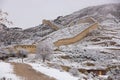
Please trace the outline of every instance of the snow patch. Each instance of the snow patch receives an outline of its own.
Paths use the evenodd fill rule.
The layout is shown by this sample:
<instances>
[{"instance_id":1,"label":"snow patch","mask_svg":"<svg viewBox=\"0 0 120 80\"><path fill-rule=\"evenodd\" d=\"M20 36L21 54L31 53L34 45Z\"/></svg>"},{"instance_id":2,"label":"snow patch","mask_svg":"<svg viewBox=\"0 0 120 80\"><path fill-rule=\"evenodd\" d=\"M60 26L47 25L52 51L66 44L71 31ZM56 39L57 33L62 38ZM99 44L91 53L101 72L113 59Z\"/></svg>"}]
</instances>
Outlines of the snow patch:
<instances>
[{"instance_id":1,"label":"snow patch","mask_svg":"<svg viewBox=\"0 0 120 80\"><path fill-rule=\"evenodd\" d=\"M0 62L0 79L4 77L7 79L12 80L20 80L13 72L13 67L14 66L10 65L10 63Z\"/></svg>"},{"instance_id":2,"label":"snow patch","mask_svg":"<svg viewBox=\"0 0 120 80\"><path fill-rule=\"evenodd\" d=\"M51 68L44 66L43 66L39 64L27 63L30 65L36 70L41 72L51 77L53 77L57 79L58 80L78 80L78 78L77 77L73 77L73 76L66 72L60 72L59 70Z\"/></svg>"}]
</instances>

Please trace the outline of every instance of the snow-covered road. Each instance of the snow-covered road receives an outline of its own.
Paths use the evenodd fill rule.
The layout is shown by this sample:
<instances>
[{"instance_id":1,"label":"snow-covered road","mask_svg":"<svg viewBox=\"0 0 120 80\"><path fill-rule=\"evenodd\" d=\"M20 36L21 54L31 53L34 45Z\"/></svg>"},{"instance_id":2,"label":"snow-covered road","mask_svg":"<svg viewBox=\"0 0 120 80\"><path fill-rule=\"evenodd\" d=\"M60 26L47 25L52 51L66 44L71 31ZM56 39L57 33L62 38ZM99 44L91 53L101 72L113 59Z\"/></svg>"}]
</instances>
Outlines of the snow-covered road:
<instances>
[{"instance_id":1,"label":"snow-covered road","mask_svg":"<svg viewBox=\"0 0 120 80\"><path fill-rule=\"evenodd\" d=\"M27 63L32 66L34 70L35 69L37 71L39 71L44 74L57 79L58 80L78 80L78 78L77 77L73 77L73 76L66 72L60 72L59 70L51 68L46 66L42 66L41 64L35 64L37 63L33 64L35 63Z\"/></svg>"},{"instance_id":2,"label":"snow-covered road","mask_svg":"<svg viewBox=\"0 0 120 80\"><path fill-rule=\"evenodd\" d=\"M4 77L9 80L21 80L14 74L13 67L10 63L3 62L0 62L0 80Z\"/></svg>"}]
</instances>

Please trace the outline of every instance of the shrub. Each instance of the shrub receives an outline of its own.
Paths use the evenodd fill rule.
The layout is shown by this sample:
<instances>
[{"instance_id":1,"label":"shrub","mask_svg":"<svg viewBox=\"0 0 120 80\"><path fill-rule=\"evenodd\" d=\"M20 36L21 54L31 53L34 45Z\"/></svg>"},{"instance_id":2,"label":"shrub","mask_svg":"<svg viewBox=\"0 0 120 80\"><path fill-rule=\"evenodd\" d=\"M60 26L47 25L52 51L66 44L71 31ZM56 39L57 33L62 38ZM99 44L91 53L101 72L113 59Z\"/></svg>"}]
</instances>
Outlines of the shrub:
<instances>
[{"instance_id":1,"label":"shrub","mask_svg":"<svg viewBox=\"0 0 120 80\"><path fill-rule=\"evenodd\" d=\"M79 76L79 72L78 69L74 68L72 68L68 71L74 76Z\"/></svg>"}]
</instances>

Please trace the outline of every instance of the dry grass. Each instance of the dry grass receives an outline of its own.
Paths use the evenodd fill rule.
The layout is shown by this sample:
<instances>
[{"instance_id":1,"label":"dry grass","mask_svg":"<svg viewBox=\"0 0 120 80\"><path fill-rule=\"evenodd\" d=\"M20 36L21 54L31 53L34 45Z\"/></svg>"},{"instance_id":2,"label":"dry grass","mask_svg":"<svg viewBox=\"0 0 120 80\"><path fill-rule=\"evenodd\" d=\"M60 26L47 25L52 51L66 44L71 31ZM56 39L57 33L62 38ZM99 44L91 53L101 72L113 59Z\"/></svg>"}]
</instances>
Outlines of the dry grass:
<instances>
[{"instance_id":1,"label":"dry grass","mask_svg":"<svg viewBox=\"0 0 120 80\"><path fill-rule=\"evenodd\" d=\"M112 41L111 40L110 45L115 45L117 43Z\"/></svg>"},{"instance_id":2,"label":"dry grass","mask_svg":"<svg viewBox=\"0 0 120 80\"><path fill-rule=\"evenodd\" d=\"M99 52L105 54L111 54L109 52L101 51Z\"/></svg>"},{"instance_id":3,"label":"dry grass","mask_svg":"<svg viewBox=\"0 0 120 80\"><path fill-rule=\"evenodd\" d=\"M106 48L109 50L118 50L119 52L120 48Z\"/></svg>"},{"instance_id":4,"label":"dry grass","mask_svg":"<svg viewBox=\"0 0 120 80\"><path fill-rule=\"evenodd\" d=\"M120 47L120 44L117 44L114 46L119 47Z\"/></svg>"},{"instance_id":5,"label":"dry grass","mask_svg":"<svg viewBox=\"0 0 120 80\"><path fill-rule=\"evenodd\" d=\"M68 72L70 69L70 67L61 65L61 66L63 70Z\"/></svg>"},{"instance_id":6,"label":"dry grass","mask_svg":"<svg viewBox=\"0 0 120 80\"><path fill-rule=\"evenodd\" d=\"M85 74L87 71L88 70L82 69L78 69L78 71Z\"/></svg>"},{"instance_id":7,"label":"dry grass","mask_svg":"<svg viewBox=\"0 0 120 80\"><path fill-rule=\"evenodd\" d=\"M53 51L62 51L58 48L57 48Z\"/></svg>"},{"instance_id":8,"label":"dry grass","mask_svg":"<svg viewBox=\"0 0 120 80\"><path fill-rule=\"evenodd\" d=\"M116 45L117 43L113 41L108 41L110 42L102 42L92 44L94 45L104 45L108 46L108 44L111 45Z\"/></svg>"},{"instance_id":9,"label":"dry grass","mask_svg":"<svg viewBox=\"0 0 120 80\"><path fill-rule=\"evenodd\" d=\"M114 69L118 67L119 69L120 67L120 65L114 65L110 66L111 65L107 66L106 72L112 70L110 69Z\"/></svg>"},{"instance_id":10,"label":"dry grass","mask_svg":"<svg viewBox=\"0 0 120 80\"><path fill-rule=\"evenodd\" d=\"M22 77L23 79L24 80L55 80L55 79L45 75L41 73L34 70L34 68L33 70L31 66L27 64L17 63L11 63L14 67L14 71L16 75Z\"/></svg>"},{"instance_id":11,"label":"dry grass","mask_svg":"<svg viewBox=\"0 0 120 80\"><path fill-rule=\"evenodd\" d=\"M91 40L91 41L96 42L100 41L100 39L96 38L92 39Z\"/></svg>"},{"instance_id":12,"label":"dry grass","mask_svg":"<svg viewBox=\"0 0 120 80\"><path fill-rule=\"evenodd\" d=\"M97 37L99 38L105 40L103 39L111 40L113 38L111 37Z\"/></svg>"},{"instance_id":13,"label":"dry grass","mask_svg":"<svg viewBox=\"0 0 120 80\"><path fill-rule=\"evenodd\" d=\"M47 62L47 66L52 67L57 64L54 63L54 64Z\"/></svg>"},{"instance_id":14,"label":"dry grass","mask_svg":"<svg viewBox=\"0 0 120 80\"><path fill-rule=\"evenodd\" d=\"M62 59L71 59L71 57L67 55L65 56L61 56Z\"/></svg>"},{"instance_id":15,"label":"dry grass","mask_svg":"<svg viewBox=\"0 0 120 80\"><path fill-rule=\"evenodd\" d=\"M95 64L87 62L86 64L85 62L85 65L90 66L95 66Z\"/></svg>"},{"instance_id":16,"label":"dry grass","mask_svg":"<svg viewBox=\"0 0 120 80\"><path fill-rule=\"evenodd\" d=\"M95 43L92 45L103 45L101 44L107 45L107 43L105 42L98 42L100 43Z\"/></svg>"},{"instance_id":17,"label":"dry grass","mask_svg":"<svg viewBox=\"0 0 120 80\"><path fill-rule=\"evenodd\" d=\"M67 66L59 65L60 66L62 69L63 70L68 72L71 68ZM51 67L55 65L58 65L58 64L47 63L49 67Z\"/></svg>"}]
</instances>

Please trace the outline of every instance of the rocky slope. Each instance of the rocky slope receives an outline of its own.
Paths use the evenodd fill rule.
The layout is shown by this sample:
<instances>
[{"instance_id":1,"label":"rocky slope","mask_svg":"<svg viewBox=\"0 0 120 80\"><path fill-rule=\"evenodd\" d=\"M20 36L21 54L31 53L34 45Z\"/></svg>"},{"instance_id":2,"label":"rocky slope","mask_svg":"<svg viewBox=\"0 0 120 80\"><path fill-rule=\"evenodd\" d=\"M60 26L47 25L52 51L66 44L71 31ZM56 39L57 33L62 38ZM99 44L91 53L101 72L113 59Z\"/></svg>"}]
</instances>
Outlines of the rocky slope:
<instances>
[{"instance_id":1,"label":"rocky slope","mask_svg":"<svg viewBox=\"0 0 120 80\"><path fill-rule=\"evenodd\" d=\"M26 39L30 41L32 41L33 39L33 41L40 38L41 37L42 37L54 31L53 29L48 26L42 25L41 25L31 28L25 30L21 30L23 29L17 27L13 28L9 28L6 26L2 24L0 24L0 29L1 27L0 32L0 44L2 45L6 45L17 44L21 42L22 41L26 40Z\"/></svg>"}]
</instances>

